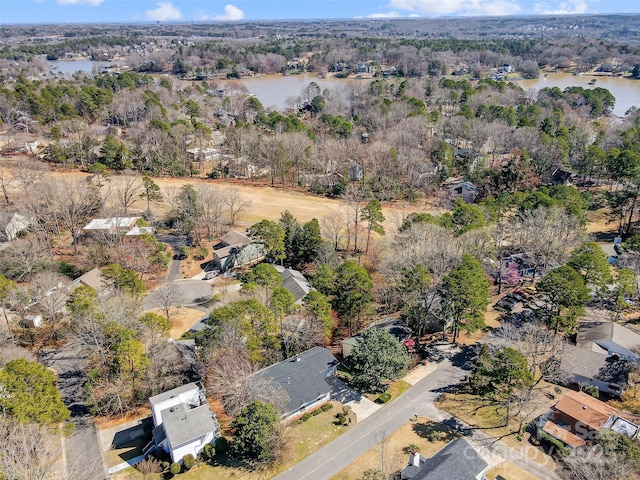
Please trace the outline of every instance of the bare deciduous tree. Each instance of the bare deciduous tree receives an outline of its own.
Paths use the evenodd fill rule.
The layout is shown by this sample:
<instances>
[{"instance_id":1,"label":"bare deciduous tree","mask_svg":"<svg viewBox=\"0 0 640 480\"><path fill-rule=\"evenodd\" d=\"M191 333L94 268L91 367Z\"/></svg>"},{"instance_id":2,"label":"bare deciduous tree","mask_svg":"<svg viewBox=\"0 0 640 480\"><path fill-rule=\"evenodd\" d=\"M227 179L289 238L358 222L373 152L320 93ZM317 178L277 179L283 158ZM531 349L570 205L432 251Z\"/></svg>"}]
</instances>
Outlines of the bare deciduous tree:
<instances>
[{"instance_id":1,"label":"bare deciduous tree","mask_svg":"<svg viewBox=\"0 0 640 480\"><path fill-rule=\"evenodd\" d=\"M159 287L153 292L153 296L166 318L170 320L177 313L177 309L182 306L183 300L182 295L178 286L175 282L167 282Z\"/></svg>"},{"instance_id":2,"label":"bare deciduous tree","mask_svg":"<svg viewBox=\"0 0 640 480\"><path fill-rule=\"evenodd\" d=\"M0 420L0 441L2 445L0 452L0 470L6 479L37 480L52 480L57 478L56 466L60 453L57 443L45 427L35 424L14 424L7 420Z\"/></svg>"},{"instance_id":3,"label":"bare deciduous tree","mask_svg":"<svg viewBox=\"0 0 640 480\"><path fill-rule=\"evenodd\" d=\"M121 211L123 216L127 216L129 209L133 204L142 190L142 186L136 177L122 177L115 181L113 187L118 207L122 209Z\"/></svg>"},{"instance_id":4,"label":"bare deciduous tree","mask_svg":"<svg viewBox=\"0 0 640 480\"><path fill-rule=\"evenodd\" d=\"M223 191L224 204L227 206L227 212L229 216L230 226L235 226L239 216L251 205L251 201L243 197L240 191L234 188L230 188Z\"/></svg>"}]
</instances>

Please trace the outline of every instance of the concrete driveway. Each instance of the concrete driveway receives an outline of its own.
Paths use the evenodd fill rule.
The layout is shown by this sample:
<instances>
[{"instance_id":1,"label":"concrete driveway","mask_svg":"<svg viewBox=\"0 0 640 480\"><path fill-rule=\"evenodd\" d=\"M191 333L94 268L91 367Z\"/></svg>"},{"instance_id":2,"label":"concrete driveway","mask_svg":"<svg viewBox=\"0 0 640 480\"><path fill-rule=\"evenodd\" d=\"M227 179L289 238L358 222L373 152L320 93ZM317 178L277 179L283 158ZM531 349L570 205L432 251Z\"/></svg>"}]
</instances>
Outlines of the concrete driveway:
<instances>
[{"instance_id":1,"label":"concrete driveway","mask_svg":"<svg viewBox=\"0 0 640 480\"><path fill-rule=\"evenodd\" d=\"M205 303L211 299L214 294L214 290L212 286L209 282L201 280L183 279L174 282L178 291L181 302L181 306L196 306ZM153 291L144 300L143 305L145 310L161 308L163 304Z\"/></svg>"},{"instance_id":2,"label":"concrete driveway","mask_svg":"<svg viewBox=\"0 0 640 480\"><path fill-rule=\"evenodd\" d=\"M382 407L382 405L377 404L362 395L337 378L333 377L327 380L332 387L331 400L339 402L350 407L355 414L358 422L360 422L371 415Z\"/></svg>"}]
</instances>

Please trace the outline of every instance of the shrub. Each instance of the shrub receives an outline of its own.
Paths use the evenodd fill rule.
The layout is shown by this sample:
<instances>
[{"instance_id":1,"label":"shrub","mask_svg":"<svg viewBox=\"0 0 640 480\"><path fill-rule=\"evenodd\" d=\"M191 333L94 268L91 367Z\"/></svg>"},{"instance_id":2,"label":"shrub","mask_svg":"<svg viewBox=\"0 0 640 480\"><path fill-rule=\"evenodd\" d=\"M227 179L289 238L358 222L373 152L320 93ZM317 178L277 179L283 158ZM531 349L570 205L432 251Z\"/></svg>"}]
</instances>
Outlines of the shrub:
<instances>
[{"instance_id":1,"label":"shrub","mask_svg":"<svg viewBox=\"0 0 640 480\"><path fill-rule=\"evenodd\" d=\"M175 462L171 464L170 468L170 472L175 475L180 473L182 468L180 464L176 462Z\"/></svg>"},{"instance_id":2,"label":"shrub","mask_svg":"<svg viewBox=\"0 0 640 480\"><path fill-rule=\"evenodd\" d=\"M323 412L322 411L319 407L318 409L313 410L311 413L312 416L315 416Z\"/></svg>"},{"instance_id":3,"label":"shrub","mask_svg":"<svg viewBox=\"0 0 640 480\"><path fill-rule=\"evenodd\" d=\"M391 400L391 394L390 394L386 392L381 394L377 397L377 402L380 403L386 403Z\"/></svg>"},{"instance_id":4,"label":"shrub","mask_svg":"<svg viewBox=\"0 0 640 480\"><path fill-rule=\"evenodd\" d=\"M203 455L203 456L205 460L209 460L213 458L216 454L215 446L209 443L204 446Z\"/></svg>"},{"instance_id":5,"label":"shrub","mask_svg":"<svg viewBox=\"0 0 640 480\"><path fill-rule=\"evenodd\" d=\"M163 461L161 464L162 471L164 472L169 471L171 464L171 463L167 461Z\"/></svg>"},{"instance_id":6,"label":"shrub","mask_svg":"<svg viewBox=\"0 0 640 480\"><path fill-rule=\"evenodd\" d=\"M306 413L301 416L301 420L305 422L309 420L311 418L311 414L307 413Z\"/></svg>"},{"instance_id":7,"label":"shrub","mask_svg":"<svg viewBox=\"0 0 640 480\"><path fill-rule=\"evenodd\" d=\"M220 437L216 439L215 444L215 450L221 454L225 454L228 450L229 449L229 445L227 439L224 437Z\"/></svg>"},{"instance_id":8,"label":"shrub","mask_svg":"<svg viewBox=\"0 0 640 480\"><path fill-rule=\"evenodd\" d=\"M142 461L137 464L136 467L141 474L145 476L152 474L159 473L162 471L162 467L160 461L154 457L150 457Z\"/></svg>"},{"instance_id":9,"label":"shrub","mask_svg":"<svg viewBox=\"0 0 640 480\"><path fill-rule=\"evenodd\" d=\"M321 409L324 413L325 412L333 408L333 404L329 403L325 403L327 404L322 405Z\"/></svg>"},{"instance_id":10,"label":"shrub","mask_svg":"<svg viewBox=\"0 0 640 480\"><path fill-rule=\"evenodd\" d=\"M443 432L437 431L433 431L428 434L427 439L432 442L438 441L442 440L443 436Z\"/></svg>"},{"instance_id":11,"label":"shrub","mask_svg":"<svg viewBox=\"0 0 640 480\"><path fill-rule=\"evenodd\" d=\"M190 254L190 248L188 247L189 246L183 245L179 247L178 251L178 255L180 259L186 259Z\"/></svg>"},{"instance_id":12,"label":"shrub","mask_svg":"<svg viewBox=\"0 0 640 480\"><path fill-rule=\"evenodd\" d=\"M345 414L341 412L340 412L335 415L336 421L335 423L338 425L342 425L344 422L345 418Z\"/></svg>"},{"instance_id":13,"label":"shrub","mask_svg":"<svg viewBox=\"0 0 640 480\"><path fill-rule=\"evenodd\" d=\"M194 457L192 454L188 454L183 457L183 465L186 471L187 470L192 469L196 462Z\"/></svg>"},{"instance_id":14,"label":"shrub","mask_svg":"<svg viewBox=\"0 0 640 480\"><path fill-rule=\"evenodd\" d=\"M194 259L200 261L204 260L208 255L209 253L208 249L205 247L200 247L196 252L194 255Z\"/></svg>"}]
</instances>

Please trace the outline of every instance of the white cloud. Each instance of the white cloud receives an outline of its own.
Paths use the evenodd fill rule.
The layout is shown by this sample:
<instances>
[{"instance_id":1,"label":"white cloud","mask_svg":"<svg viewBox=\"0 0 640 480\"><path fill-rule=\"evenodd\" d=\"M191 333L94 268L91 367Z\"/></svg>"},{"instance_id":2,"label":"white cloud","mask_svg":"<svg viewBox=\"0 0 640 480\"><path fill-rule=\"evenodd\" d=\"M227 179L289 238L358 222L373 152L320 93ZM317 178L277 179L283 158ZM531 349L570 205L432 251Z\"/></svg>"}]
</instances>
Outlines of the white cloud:
<instances>
[{"instance_id":1,"label":"white cloud","mask_svg":"<svg viewBox=\"0 0 640 480\"><path fill-rule=\"evenodd\" d=\"M58 4L61 5L83 5L96 6L100 5L103 1L104 0L58 0Z\"/></svg>"},{"instance_id":2,"label":"white cloud","mask_svg":"<svg viewBox=\"0 0 640 480\"><path fill-rule=\"evenodd\" d=\"M391 12L383 13L376 13L371 14L366 18L397 18L401 16L400 12L394 11L389 11Z\"/></svg>"},{"instance_id":3,"label":"white cloud","mask_svg":"<svg viewBox=\"0 0 640 480\"><path fill-rule=\"evenodd\" d=\"M511 15L518 13L523 9L516 1L506 0L402 0L390 0L389 7L395 9L404 10L432 16L447 15Z\"/></svg>"},{"instance_id":4,"label":"white cloud","mask_svg":"<svg viewBox=\"0 0 640 480\"><path fill-rule=\"evenodd\" d=\"M586 0L570 0L561 3L557 7L553 8L546 3L535 3L535 9L536 13L553 15L576 14L581 14L588 13L589 9Z\"/></svg>"},{"instance_id":5,"label":"white cloud","mask_svg":"<svg viewBox=\"0 0 640 480\"><path fill-rule=\"evenodd\" d=\"M244 19L245 15L243 11L239 8L233 5L229 4L224 7L224 13L220 15L213 17L217 20L240 20Z\"/></svg>"},{"instance_id":6,"label":"white cloud","mask_svg":"<svg viewBox=\"0 0 640 480\"><path fill-rule=\"evenodd\" d=\"M169 2L158 2L156 4L157 8L152 10L145 11L145 15L147 19L155 21L159 21L178 20L182 18L181 12Z\"/></svg>"}]
</instances>

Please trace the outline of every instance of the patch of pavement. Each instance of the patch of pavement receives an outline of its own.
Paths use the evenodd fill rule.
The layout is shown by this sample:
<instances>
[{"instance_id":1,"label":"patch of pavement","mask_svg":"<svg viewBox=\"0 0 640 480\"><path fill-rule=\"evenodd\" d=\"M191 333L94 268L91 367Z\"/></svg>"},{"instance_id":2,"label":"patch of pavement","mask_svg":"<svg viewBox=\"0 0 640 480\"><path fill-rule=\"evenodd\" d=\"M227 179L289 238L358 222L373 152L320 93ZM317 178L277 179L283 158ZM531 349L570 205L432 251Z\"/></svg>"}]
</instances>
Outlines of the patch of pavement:
<instances>
[{"instance_id":1,"label":"patch of pavement","mask_svg":"<svg viewBox=\"0 0 640 480\"><path fill-rule=\"evenodd\" d=\"M355 414L358 422L362 421L380 409L383 406L373 402L338 379L334 377L328 379L328 381L332 387L331 399L350 407Z\"/></svg>"},{"instance_id":2,"label":"patch of pavement","mask_svg":"<svg viewBox=\"0 0 640 480\"><path fill-rule=\"evenodd\" d=\"M402 379L411 385L414 385L434 371L438 368L438 363L429 361L429 363L423 364L422 363L415 367L404 376Z\"/></svg>"}]
</instances>

